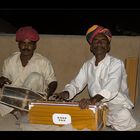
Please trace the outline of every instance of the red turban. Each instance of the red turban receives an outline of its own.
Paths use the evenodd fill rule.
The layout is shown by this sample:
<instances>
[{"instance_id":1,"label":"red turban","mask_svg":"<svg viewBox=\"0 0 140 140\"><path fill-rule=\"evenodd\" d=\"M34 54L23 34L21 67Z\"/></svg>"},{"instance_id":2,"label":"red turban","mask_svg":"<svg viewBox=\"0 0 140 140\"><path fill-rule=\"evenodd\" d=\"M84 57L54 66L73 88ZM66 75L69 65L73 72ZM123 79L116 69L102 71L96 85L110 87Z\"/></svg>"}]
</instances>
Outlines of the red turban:
<instances>
[{"instance_id":1,"label":"red turban","mask_svg":"<svg viewBox=\"0 0 140 140\"><path fill-rule=\"evenodd\" d=\"M91 44L94 38L97 34L102 33L108 38L109 42L111 41L112 35L109 29L103 27L98 25L94 25L88 29L86 34L86 38L89 44Z\"/></svg>"},{"instance_id":2,"label":"red turban","mask_svg":"<svg viewBox=\"0 0 140 140\"><path fill-rule=\"evenodd\" d=\"M39 35L37 31L30 26L25 26L27 27L22 27L17 30L16 35L16 40L17 42L22 41L26 40L24 39L29 39L31 41L38 41L39 39Z\"/></svg>"}]
</instances>

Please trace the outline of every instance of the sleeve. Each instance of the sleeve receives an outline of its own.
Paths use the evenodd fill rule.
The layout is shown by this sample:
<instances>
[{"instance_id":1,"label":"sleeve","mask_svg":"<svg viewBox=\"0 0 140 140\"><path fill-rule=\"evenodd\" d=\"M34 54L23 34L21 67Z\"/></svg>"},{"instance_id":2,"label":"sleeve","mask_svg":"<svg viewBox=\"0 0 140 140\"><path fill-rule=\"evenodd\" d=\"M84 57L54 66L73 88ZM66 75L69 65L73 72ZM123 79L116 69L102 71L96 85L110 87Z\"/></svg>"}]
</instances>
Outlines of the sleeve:
<instances>
[{"instance_id":1,"label":"sleeve","mask_svg":"<svg viewBox=\"0 0 140 140\"><path fill-rule=\"evenodd\" d=\"M2 76L6 77L7 78L12 81L10 74L11 64L10 66L10 61L7 59L5 60L4 61L2 69Z\"/></svg>"},{"instance_id":2,"label":"sleeve","mask_svg":"<svg viewBox=\"0 0 140 140\"><path fill-rule=\"evenodd\" d=\"M102 89L98 94L104 97L103 101L104 99L104 101L108 101L114 98L118 95L118 93L120 90L123 76L124 66L123 62L122 61L118 61L114 63L110 66L108 75L108 79L102 88Z\"/></svg>"},{"instance_id":3,"label":"sleeve","mask_svg":"<svg viewBox=\"0 0 140 140\"><path fill-rule=\"evenodd\" d=\"M45 78L46 83L48 84L52 82L53 81L57 81L56 78L55 73L50 61L49 60L45 60L47 61L44 61L43 66L43 74Z\"/></svg>"},{"instance_id":4,"label":"sleeve","mask_svg":"<svg viewBox=\"0 0 140 140\"><path fill-rule=\"evenodd\" d=\"M70 83L65 86L64 91L68 91L69 93L69 99L72 99L75 95L83 90L87 84L86 68L86 67L87 66L83 65L75 79L73 79Z\"/></svg>"}]
</instances>

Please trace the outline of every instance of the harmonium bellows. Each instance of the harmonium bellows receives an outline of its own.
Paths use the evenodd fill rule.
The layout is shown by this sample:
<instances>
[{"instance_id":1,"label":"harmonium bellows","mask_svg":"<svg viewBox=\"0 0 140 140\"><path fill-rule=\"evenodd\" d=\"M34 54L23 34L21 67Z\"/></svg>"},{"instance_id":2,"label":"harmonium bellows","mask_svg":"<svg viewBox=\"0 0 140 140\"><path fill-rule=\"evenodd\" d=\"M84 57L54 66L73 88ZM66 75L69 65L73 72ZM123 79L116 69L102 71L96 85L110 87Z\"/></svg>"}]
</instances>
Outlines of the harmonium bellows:
<instances>
[{"instance_id":1,"label":"harmonium bellows","mask_svg":"<svg viewBox=\"0 0 140 140\"><path fill-rule=\"evenodd\" d=\"M94 131L102 129L105 125L106 119L106 114L107 108L104 106L99 106L91 105L90 104L89 109L80 109L80 106L79 108L78 103L72 102L65 102L67 103L59 102L54 103L50 102L37 102L39 103L32 102L29 106L29 113L28 115L29 119L29 123L33 124L37 124L52 125L63 126L67 124L70 124L75 128L79 130L85 129L89 129Z\"/></svg>"}]
</instances>

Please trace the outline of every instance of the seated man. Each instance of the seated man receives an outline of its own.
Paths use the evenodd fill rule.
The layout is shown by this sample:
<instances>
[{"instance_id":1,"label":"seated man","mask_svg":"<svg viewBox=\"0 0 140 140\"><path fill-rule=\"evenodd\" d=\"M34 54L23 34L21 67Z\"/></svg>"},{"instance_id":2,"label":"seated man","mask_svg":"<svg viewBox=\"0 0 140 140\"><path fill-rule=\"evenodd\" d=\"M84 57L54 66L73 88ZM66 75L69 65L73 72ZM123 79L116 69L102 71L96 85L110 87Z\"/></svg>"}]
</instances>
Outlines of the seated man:
<instances>
[{"instance_id":1,"label":"seated man","mask_svg":"<svg viewBox=\"0 0 140 140\"><path fill-rule=\"evenodd\" d=\"M110 126L116 130L128 130L132 129L136 127L136 122L132 116L130 112L130 111L133 107L133 103L130 100L128 96L127 77L123 61L119 59L109 55L111 38L112 38L112 35L109 29L96 25L94 25L90 28L89 28L86 34L86 38L90 46L90 50L93 55L93 58L84 63L78 74L75 79L74 79L68 84L67 84L62 92L54 94L57 100L57 101L64 100L68 100L72 99L85 88L86 85L88 85L88 89L90 97L90 99L88 99L84 98L79 101L79 105L81 109L83 109L88 108L91 104L93 105L100 102L104 102L108 105L109 111L107 117L107 125Z\"/></svg>"},{"instance_id":2,"label":"seated man","mask_svg":"<svg viewBox=\"0 0 140 140\"><path fill-rule=\"evenodd\" d=\"M53 94L57 87L57 82L53 68L50 61L45 57L40 54L35 52L37 45L37 41L39 41L39 37L40 38L38 33L35 29L30 26L25 26L27 27L22 27L16 31L16 42L18 42L18 44L19 52L15 52L8 57L4 62L4 64L2 70L2 75L0 78L0 88L1 88L6 84L10 84L11 86L20 87L26 88L34 91L35 92L40 92L45 94L46 93L48 97ZM3 107L3 105L0 106Z\"/></svg>"}]
</instances>

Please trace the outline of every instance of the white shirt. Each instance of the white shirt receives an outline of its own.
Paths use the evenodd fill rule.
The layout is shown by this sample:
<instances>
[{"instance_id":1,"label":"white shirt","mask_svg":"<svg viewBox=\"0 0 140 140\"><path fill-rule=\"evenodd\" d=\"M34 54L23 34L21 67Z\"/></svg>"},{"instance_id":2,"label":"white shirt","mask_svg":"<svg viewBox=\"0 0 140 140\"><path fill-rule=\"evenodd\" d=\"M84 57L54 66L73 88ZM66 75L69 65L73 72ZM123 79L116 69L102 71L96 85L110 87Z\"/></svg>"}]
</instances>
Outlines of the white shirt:
<instances>
[{"instance_id":1,"label":"white shirt","mask_svg":"<svg viewBox=\"0 0 140 140\"><path fill-rule=\"evenodd\" d=\"M26 78L33 72L37 72L43 76L46 84L47 85L53 81L56 81L56 79L53 68L49 60L45 57L37 53L34 53L32 57L29 61L25 67L22 66L20 58L20 52L15 52L7 58L4 62L3 68L2 71L2 75L12 81L12 86L16 86L18 87L22 86Z\"/></svg>"},{"instance_id":2,"label":"white shirt","mask_svg":"<svg viewBox=\"0 0 140 140\"><path fill-rule=\"evenodd\" d=\"M128 108L132 108L133 106L133 104L128 97L127 77L125 69L123 62L119 59L113 57L108 54L106 54L105 58L97 64L99 65L97 66L95 66L95 57L94 57L83 64L83 65L75 79L70 82L71 83L66 85L64 90L69 91L70 95L69 99L71 99L78 93L83 90L86 85L88 85L88 88L90 96L93 97L97 94L98 94L104 97L105 98L101 101L107 102L109 101L110 103L117 104L122 104Z\"/></svg>"}]
</instances>

